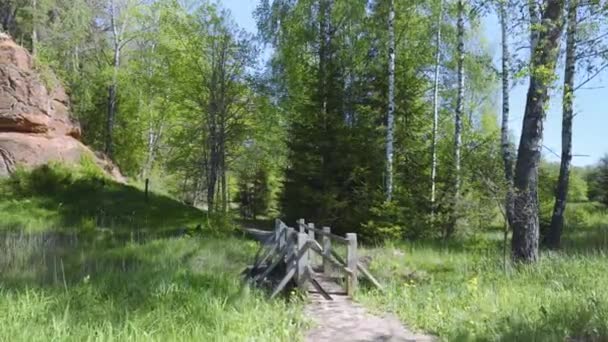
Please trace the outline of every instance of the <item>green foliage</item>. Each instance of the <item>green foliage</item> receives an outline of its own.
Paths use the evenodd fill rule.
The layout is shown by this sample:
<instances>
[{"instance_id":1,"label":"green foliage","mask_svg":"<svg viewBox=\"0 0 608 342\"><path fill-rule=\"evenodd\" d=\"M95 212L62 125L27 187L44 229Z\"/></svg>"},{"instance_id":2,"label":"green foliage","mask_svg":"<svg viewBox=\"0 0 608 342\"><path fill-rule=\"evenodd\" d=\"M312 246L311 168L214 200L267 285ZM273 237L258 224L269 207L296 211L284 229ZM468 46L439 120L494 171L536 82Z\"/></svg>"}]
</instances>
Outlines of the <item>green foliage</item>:
<instances>
[{"instance_id":1,"label":"green foliage","mask_svg":"<svg viewBox=\"0 0 608 342\"><path fill-rule=\"evenodd\" d=\"M379 207L375 207L371 209L373 219L363 223L360 232L361 237L366 241L376 244L379 244L390 241L398 241L405 235L404 228L404 217L401 216L402 211L394 201L392 202L385 202Z\"/></svg>"},{"instance_id":2,"label":"green foliage","mask_svg":"<svg viewBox=\"0 0 608 342\"><path fill-rule=\"evenodd\" d=\"M604 156L604 157L600 159L599 163L588 171L586 175L586 179L589 185L588 188L588 195L590 200L594 201L598 201L608 205L608 156Z\"/></svg>"},{"instance_id":3,"label":"green foliage","mask_svg":"<svg viewBox=\"0 0 608 342\"><path fill-rule=\"evenodd\" d=\"M542 162L539 171L539 188L540 212L541 226L548 227L550 223L553 212L553 208L555 201L555 191L559 174L559 164ZM569 203L576 203L588 201L588 188L587 181L584 179L582 170L573 166L570 174L568 200ZM580 217L583 214L574 214Z\"/></svg>"},{"instance_id":4,"label":"green foliage","mask_svg":"<svg viewBox=\"0 0 608 342\"><path fill-rule=\"evenodd\" d=\"M270 202L270 190L268 182L268 173L262 168L237 175L239 180L238 187L238 196L237 201L240 206L240 210L242 218L250 218L255 220L258 216L267 214Z\"/></svg>"}]
</instances>

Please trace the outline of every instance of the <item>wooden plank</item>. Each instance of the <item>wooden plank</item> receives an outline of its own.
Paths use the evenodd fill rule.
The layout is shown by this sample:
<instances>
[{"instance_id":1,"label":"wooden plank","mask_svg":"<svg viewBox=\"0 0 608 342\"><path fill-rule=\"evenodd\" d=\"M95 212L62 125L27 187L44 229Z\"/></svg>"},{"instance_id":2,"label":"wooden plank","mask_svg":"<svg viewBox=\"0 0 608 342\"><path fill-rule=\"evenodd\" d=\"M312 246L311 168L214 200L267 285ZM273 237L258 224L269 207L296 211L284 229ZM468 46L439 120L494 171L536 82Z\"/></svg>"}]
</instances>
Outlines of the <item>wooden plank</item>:
<instances>
[{"instance_id":1,"label":"wooden plank","mask_svg":"<svg viewBox=\"0 0 608 342\"><path fill-rule=\"evenodd\" d=\"M297 223L298 229L300 233L306 233L306 228L305 220L302 218L297 221Z\"/></svg>"},{"instance_id":2,"label":"wooden plank","mask_svg":"<svg viewBox=\"0 0 608 342\"><path fill-rule=\"evenodd\" d=\"M347 266L347 264L345 260L336 252L333 250L332 249L331 254L332 256L344 266Z\"/></svg>"},{"instance_id":3,"label":"wooden plank","mask_svg":"<svg viewBox=\"0 0 608 342\"><path fill-rule=\"evenodd\" d=\"M334 260L330 257L325 256L321 247L317 242L313 243L311 241L311 249L322 257L324 261L325 262L329 263L335 266L339 269L341 270L345 270L346 268L345 266ZM348 272L346 273L352 274L352 271Z\"/></svg>"},{"instance_id":4,"label":"wooden plank","mask_svg":"<svg viewBox=\"0 0 608 342\"><path fill-rule=\"evenodd\" d=\"M374 285L379 289L384 292L384 288L382 286L372 275L361 263L357 263L357 267L358 269L367 279L371 281L373 285Z\"/></svg>"},{"instance_id":5,"label":"wooden plank","mask_svg":"<svg viewBox=\"0 0 608 342\"><path fill-rule=\"evenodd\" d=\"M306 273L307 278L311 283L316 290L327 300L333 300L333 299L322 287L314 277L314 270L309 266L307 269L307 275Z\"/></svg>"},{"instance_id":6,"label":"wooden plank","mask_svg":"<svg viewBox=\"0 0 608 342\"><path fill-rule=\"evenodd\" d=\"M357 280L357 265L358 261L357 252L357 238L356 234L352 233L348 233L346 236L349 242L347 250L347 268L352 269L352 274L347 277L347 292L349 296L353 296L355 292L357 287L358 278Z\"/></svg>"},{"instance_id":7,"label":"wooden plank","mask_svg":"<svg viewBox=\"0 0 608 342\"><path fill-rule=\"evenodd\" d=\"M308 223L308 238L311 242L312 241L316 242L314 228L314 223ZM310 265L314 265L315 263L315 254L313 253L309 253L309 263Z\"/></svg>"},{"instance_id":8,"label":"wooden plank","mask_svg":"<svg viewBox=\"0 0 608 342\"><path fill-rule=\"evenodd\" d=\"M344 237L330 233L332 232L328 233L326 232L321 229L314 228L314 232L322 236L327 236L336 241L346 244L348 243L348 240ZM305 230L309 230L311 229L310 227L306 227Z\"/></svg>"},{"instance_id":9,"label":"wooden plank","mask_svg":"<svg viewBox=\"0 0 608 342\"><path fill-rule=\"evenodd\" d=\"M270 274L271 271L281 262L282 262L288 251L289 250L285 249L280 252L280 253L274 262L262 273L258 275L253 278L253 281L256 282L259 280L263 279Z\"/></svg>"},{"instance_id":10,"label":"wooden plank","mask_svg":"<svg viewBox=\"0 0 608 342\"><path fill-rule=\"evenodd\" d=\"M283 246L282 239L284 235L284 226L281 220L277 219L275 221L275 231L274 229L275 237L275 241L278 245L278 246L280 250Z\"/></svg>"},{"instance_id":11,"label":"wooden plank","mask_svg":"<svg viewBox=\"0 0 608 342\"><path fill-rule=\"evenodd\" d=\"M267 260L277 249L277 245L275 244L276 245L272 245L272 249L271 247L267 252L254 266L254 267L258 267L264 264Z\"/></svg>"},{"instance_id":12,"label":"wooden plank","mask_svg":"<svg viewBox=\"0 0 608 342\"><path fill-rule=\"evenodd\" d=\"M323 247L322 245L323 265L323 273L328 276L331 275L332 271L331 264L326 260L331 259L331 240L329 236L323 235L322 238ZM331 234L331 230L330 227L323 227L323 232L327 234Z\"/></svg>"},{"instance_id":13,"label":"wooden plank","mask_svg":"<svg viewBox=\"0 0 608 342\"><path fill-rule=\"evenodd\" d=\"M287 227L285 235L285 239L286 243L285 248L289 248L286 259L289 259L293 254L295 250L294 240L295 234L295 229L291 227Z\"/></svg>"},{"instance_id":14,"label":"wooden plank","mask_svg":"<svg viewBox=\"0 0 608 342\"><path fill-rule=\"evenodd\" d=\"M288 283L294 276L296 272L296 271L295 267L290 267L286 274L277 286L276 286L271 295L271 298L273 298L279 293L283 290Z\"/></svg>"},{"instance_id":15,"label":"wooden plank","mask_svg":"<svg viewBox=\"0 0 608 342\"><path fill-rule=\"evenodd\" d=\"M297 239L297 245L296 243L297 248L296 269L296 280L299 287L302 287L305 281L304 276L305 271L308 265L309 259L308 246L307 241L308 243L308 235L305 233L299 233Z\"/></svg>"}]
</instances>

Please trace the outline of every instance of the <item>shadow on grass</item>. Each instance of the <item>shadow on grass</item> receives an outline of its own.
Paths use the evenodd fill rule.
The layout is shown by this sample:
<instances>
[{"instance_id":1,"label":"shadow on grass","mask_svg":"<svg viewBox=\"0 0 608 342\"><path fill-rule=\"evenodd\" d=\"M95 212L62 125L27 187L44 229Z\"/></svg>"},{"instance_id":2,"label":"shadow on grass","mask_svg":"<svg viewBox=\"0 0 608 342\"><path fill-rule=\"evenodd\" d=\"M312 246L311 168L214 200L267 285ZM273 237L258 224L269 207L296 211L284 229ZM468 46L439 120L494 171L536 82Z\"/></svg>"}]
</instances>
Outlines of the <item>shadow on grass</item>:
<instances>
[{"instance_id":1,"label":"shadow on grass","mask_svg":"<svg viewBox=\"0 0 608 342\"><path fill-rule=\"evenodd\" d=\"M226 265L239 263L228 258L235 251L227 250L214 254L212 266L203 259L193 266L200 251L210 247L196 237L153 239L141 235L138 240L101 240L97 238L90 239L80 234L60 232L26 233L6 232L0 235L0 243L4 248L0 254L0 290L21 291L28 289L43 289L57 295L63 292L69 299L71 310L91 311L91 300L98 300L100 304L121 303L117 313L134 312L140 308L153 306L156 297L170 294L176 304L187 303L194 292L217 298L233 298L241 288L237 284L239 267L232 268ZM241 254L248 252L241 250Z\"/></svg>"},{"instance_id":2,"label":"shadow on grass","mask_svg":"<svg viewBox=\"0 0 608 342\"><path fill-rule=\"evenodd\" d=\"M20 204L9 206L16 211L23 210L20 220L26 222L31 218L27 209L45 210L54 214L58 222L47 222L53 228L61 230L72 230L76 228L81 231L98 228L110 228L116 233L139 231L156 232L181 229L190 225L195 226L203 222L206 214L202 211L184 204L166 196L150 193L147 199L145 193L133 186L118 183L99 176L75 177L70 171L55 167L43 166L28 173L17 173L10 179L1 184L7 197L2 200Z\"/></svg>"}]
</instances>

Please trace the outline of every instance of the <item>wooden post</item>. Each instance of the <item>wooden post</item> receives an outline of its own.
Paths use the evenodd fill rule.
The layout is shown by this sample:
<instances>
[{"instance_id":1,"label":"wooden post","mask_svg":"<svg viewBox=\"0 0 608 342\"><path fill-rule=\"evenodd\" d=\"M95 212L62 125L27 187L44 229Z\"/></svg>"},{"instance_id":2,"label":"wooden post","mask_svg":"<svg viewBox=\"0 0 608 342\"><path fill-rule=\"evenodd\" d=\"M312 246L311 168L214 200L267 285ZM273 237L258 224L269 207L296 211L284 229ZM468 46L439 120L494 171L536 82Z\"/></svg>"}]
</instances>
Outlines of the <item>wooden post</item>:
<instances>
[{"instance_id":1,"label":"wooden post","mask_svg":"<svg viewBox=\"0 0 608 342\"><path fill-rule=\"evenodd\" d=\"M308 223L308 236L309 240L314 241L315 241L315 234L314 230L315 226L314 223ZM309 259L311 268L312 267L314 267L315 261L314 262L315 257L315 253L309 253Z\"/></svg>"},{"instance_id":2,"label":"wooden post","mask_svg":"<svg viewBox=\"0 0 608 342\"><path fill-rule=\"evenodd\" d=\"M305 223L305 219L300 219L297 221L298 227L298 231L301 233L305 233L306 226Z\"/></svg>"},{"instance_id":3,"label":"wooden post","mask_svg":"<svg viewBox=\"0 0 608 342\"><path fill-rule=\"evenodd\" d=\"M284 242L283 226L281 220L277 219L275 219L275 227L274 231L275 237L275 243L278 244L279 250L281 250L284 245L284 244L281 243Z\"/></svg>"},{"instance_id":4,"label":"wooden post","mask_svg":"<svg viewBox=\"0 0 608 342\"><path fill-rule=\"evenodd\" d=\"M347 253L347 266L352 272L351 276L347 276L347 295L352 296L356 290L357 286L357 265L358 261L357 252L357 234L353 233L346 234L346 239L348 240Z\"/></svg>"},{"instance_id":5,"label":"wooden post","mask_svg":"<svg viewBox=\"0 0 608 342\"><path fill-rule=\"evenodd\" d=\"M330 227L323 227L323 231L324 233L322 237L323 249L323 253L326 258L323 258L323 271L326 276L330 276L332 272L332 265L330 264L327 258L330 258L331 258L331 240L329 236L331 232L331 231Z\"/></svg>"},{"instance_id":6,"label":"wooden post","mask_svg":"<svg viewBox=\"0 0 608 342\"><path fill-rule=\"evenodd\" d=\"M292 253L294 253L296 247L294 243L293 244L294 239L293 235L295 234L295 229L291 227L287 227L284 236L284 241L287 247L288 246L289 248L290 244L290 240L291 242L291 247L293 247L293 250L288 253L287 256L288 258L291 257Z\"/></svg>"},{"instance_id":7,"label":"wooden post","mask_svg":"<svg viewBox=\"0 0 608 342\"><path fill-rule=\"evenodd\" d=\"M308 267L309 253L306 249L306 245L308 240L308 235L304 233L299 233L297 237L296 261L296 280L299 287L303 287L305 280L304 276Z\"/></svg>"}]
</instances>

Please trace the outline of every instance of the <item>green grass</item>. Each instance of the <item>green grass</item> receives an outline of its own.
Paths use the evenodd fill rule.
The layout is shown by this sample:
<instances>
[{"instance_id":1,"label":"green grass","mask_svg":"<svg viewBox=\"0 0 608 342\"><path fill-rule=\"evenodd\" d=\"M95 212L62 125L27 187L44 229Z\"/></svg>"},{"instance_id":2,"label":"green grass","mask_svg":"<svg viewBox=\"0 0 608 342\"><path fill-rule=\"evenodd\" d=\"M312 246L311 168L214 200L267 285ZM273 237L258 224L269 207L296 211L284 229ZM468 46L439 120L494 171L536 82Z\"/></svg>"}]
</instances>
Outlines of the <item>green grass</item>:
<instances>
[{"instance_id":1,"label":"green grass","mask_svg":"<svg viewBox=\"0 0 608 342\"><path fill-rule=\"evenodd\" d=\"M139 188L108 181L86 165L78 170L69 170L59 166L43 167L31 173L19 172L8 181L0 182L0 257L0 341L96 340L187 341L291 341L302 337L302 302L296 299L268 300L266 295L243 285L239 274L252 259L257 246L236 236L222 220L210 221L202 211L186 206L166 196L152 194L147 202ZM474 235L445 244L434 242L402 243L375 248L363 249L362 253L372 256L371 270L387 288L385 294L363 286L356 298L380 313L391 311L412 327L451 341L557 341L566 339L608 341L608 215L602 206L587 203L569 206L564 250L559 253L543 252L541 261L536 265L503 269L501 235L498 231ZM202 224L204 229L190 237L166 238L178 229ZM266 226L272 222L260 221L260 225Z\"/></svg>"},{"instance_id":2,"label":"green grass","mask_svg":"<svg viewBox=\"0 0 608 342\"><path fill-rule=\"evenodd\" d=\"M607 234L606 230L600 227L594 231L587 231L584 240L579 239L583 234L570 231L564 242L566 249L559 253L543 252L541 261L536 265L504 268L499 240L483 239L474 243L456 241L446 246L435 243L421 243L403 244L367 250L363 253L372 256L371 270L387 287L385 294L368 288L358 293L358 299L375 310L393 312L402 320L416 329L434 334L443 340L456 341L560 341L569 338L590 341L608 341L608 261L604 252L608 249L608 244L596 244L591 248L585 248L585 243Z\"/></svg>"},{"instance_id":3,"label":"green grass","mask_svg":"<svg viewBox=\"0 0 608 342\"><path fill-rule=\"evenodd\" d=\"M208 222L205 213L165 197L152 194L148 202L137 188L112 182L97 175L54 166L37 169L32 173L20 172L11 179L0 184L4 195L0 201L0 341L263 341L292 341L299 338L303 321L301 315L302 303L297 299L269 300L266 294L244 285L240 273L252 259L258 247L255 243L242 239L229 230L224 232L205 226L193 236L170 238L164 234L178 228Z\"/></svg>"},{"instance_id":4,"label":"green grass","mask_svg":"<svg viewBox=\"0 0 608 342\"><path fill-rule=\"evenodd\" d=\"M205 239L186 238L154 240L144 243L128 243L120 247L98 250L80 247L65 248L59 255L47 254L44 261L38 249L50 246L34 238L20 245L34 245L28 258L17 258L0 270L0 340L23 341L81 341L85 340L180 341L289 341L298 336L298 329L301 325L299 302L290 303L283 300L269 301L266 296L243 285L238 275L255 251L256 245L235 238Z\"/></svg>"},{"instance_id":5,"label":"green grass","mask_svg":"<svg viewBox=\"0 0 608 342\"><path fill-rule=\"evenodd\" d=\"M19 171L8 180L0 183L0 190L5 196L0 197L0 222L5 229L33 231L48 230L78 231L97 228L109 228L115 233L139 231L156 233L206 223L206 216L204 212L185 205L167 196L150 193L147 201L143 192L135 186L117 183L107 179L85 165L75 169L69 169L60 165L44 166L31 172Z\"/></svg>"}]
</instances>

